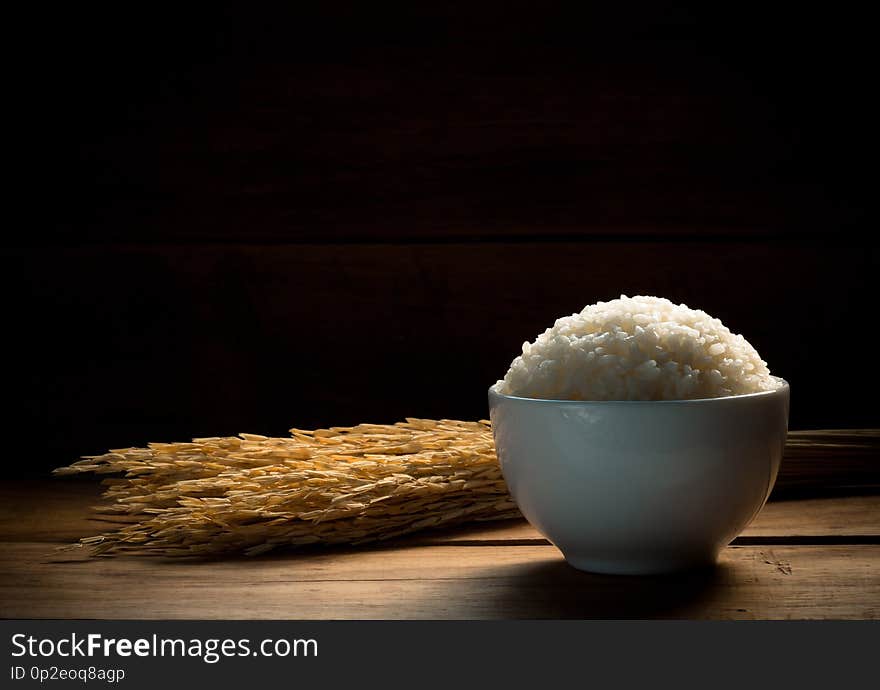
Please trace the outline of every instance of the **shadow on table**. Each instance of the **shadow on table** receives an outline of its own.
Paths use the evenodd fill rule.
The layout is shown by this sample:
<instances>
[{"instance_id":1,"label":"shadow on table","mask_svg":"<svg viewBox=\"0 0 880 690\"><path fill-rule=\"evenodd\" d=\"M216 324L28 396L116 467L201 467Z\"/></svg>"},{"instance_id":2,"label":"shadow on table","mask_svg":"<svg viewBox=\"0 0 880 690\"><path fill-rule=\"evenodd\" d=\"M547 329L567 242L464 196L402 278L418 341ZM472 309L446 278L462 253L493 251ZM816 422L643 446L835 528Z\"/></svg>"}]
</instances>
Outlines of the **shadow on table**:
<instances>
[{"instance_id":1,"label":"shadow on table","mask_svg":"<svg viewBox=\"0 0 880 690\"><path fill-rule=\"evenodd\" d=\"M706 608L706 603L716 598L725 582L730 582L734 565L723 562L707 568L660 576L619 576L595 574L577 570L560 558L536 563L523 564L492 570L492 577L501 581L492 590L491 601L485 602L487 609L494 609L494 617L505 618L554 619L655 619L698 618Z\"/></svg>"}]
</instances>

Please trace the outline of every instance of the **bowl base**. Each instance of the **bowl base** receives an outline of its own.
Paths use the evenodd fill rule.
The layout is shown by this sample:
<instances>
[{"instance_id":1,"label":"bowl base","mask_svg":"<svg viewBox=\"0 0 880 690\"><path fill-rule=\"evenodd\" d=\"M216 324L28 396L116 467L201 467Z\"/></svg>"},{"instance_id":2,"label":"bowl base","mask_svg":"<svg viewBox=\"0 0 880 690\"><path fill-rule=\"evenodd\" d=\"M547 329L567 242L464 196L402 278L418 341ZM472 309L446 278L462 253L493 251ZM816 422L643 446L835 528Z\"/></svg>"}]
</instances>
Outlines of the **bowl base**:
<instances>
[{"instance_id":1,"label":"bowl base","mask_svg":"<svg viewBox=\"0 0 880 690\"><path fill-rule=\"evenodd\" d=\"M659 575L697 569L713 567L717 562L717 555L696 556L681 558L655 559L605 559L573 554L563 554L568 564L577 569L582 571L600 574L619 575Z\"/></svg>"}]
</instances>

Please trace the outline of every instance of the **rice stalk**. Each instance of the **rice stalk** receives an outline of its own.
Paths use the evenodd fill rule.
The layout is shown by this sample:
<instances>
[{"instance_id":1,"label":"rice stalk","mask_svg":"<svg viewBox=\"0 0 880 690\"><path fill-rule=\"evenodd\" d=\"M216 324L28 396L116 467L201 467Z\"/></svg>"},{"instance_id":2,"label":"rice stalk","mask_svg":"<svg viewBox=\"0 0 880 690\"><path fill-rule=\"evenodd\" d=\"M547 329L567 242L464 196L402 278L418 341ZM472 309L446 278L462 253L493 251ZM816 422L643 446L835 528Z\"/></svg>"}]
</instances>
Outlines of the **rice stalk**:
<instances>
[{"instance_id":1,"label":"rice stalk","mask_svg":"<svg viewBox=\"0 0 880 690\"><path fill-rule=\"evenodd\" d=\"M98 511L138 518L115 531L80 541L96 554L138 553L165 556L203 556L234 553L257 554L281 547L315 544L358 544L388 539L430 527L520 517L501 475L488 422L412 419L392 425L365 424L316 430L292 429L290 438L275 438L249 434L232 437L203 438L184 443L151 443L148 447L112 450L55 470L55 475L123 473L123 479L108 479L104 496L112 502Z\"/></svg>"}]
</instances>

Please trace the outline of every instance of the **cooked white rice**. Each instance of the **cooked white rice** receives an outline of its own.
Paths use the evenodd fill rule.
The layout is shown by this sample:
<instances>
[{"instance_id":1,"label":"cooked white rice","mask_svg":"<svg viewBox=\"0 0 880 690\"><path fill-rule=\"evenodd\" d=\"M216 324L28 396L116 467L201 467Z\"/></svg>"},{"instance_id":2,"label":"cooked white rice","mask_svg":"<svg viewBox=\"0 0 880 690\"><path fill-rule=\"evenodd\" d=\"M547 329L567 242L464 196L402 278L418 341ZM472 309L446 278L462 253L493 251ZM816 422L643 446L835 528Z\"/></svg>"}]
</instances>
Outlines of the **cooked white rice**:
<instances>
[{"instance_id":1,"label":"cooked white rice","mask_svg":"<svg viewBox=\"0 0 880 690\"><path fill-rule=\"evenodd\" d=\"M495 384L499 393L522 397L571 400L660 400L710 398L746 394L777 389L782 381L771 376L766 364L742 335L734 334L718 320L703 312L656 297L622 295L620 299L589 305L580 312L559 319L532 343L524 342L521 355L514 359L504 379Z\"/></svg>"}]
</instances>

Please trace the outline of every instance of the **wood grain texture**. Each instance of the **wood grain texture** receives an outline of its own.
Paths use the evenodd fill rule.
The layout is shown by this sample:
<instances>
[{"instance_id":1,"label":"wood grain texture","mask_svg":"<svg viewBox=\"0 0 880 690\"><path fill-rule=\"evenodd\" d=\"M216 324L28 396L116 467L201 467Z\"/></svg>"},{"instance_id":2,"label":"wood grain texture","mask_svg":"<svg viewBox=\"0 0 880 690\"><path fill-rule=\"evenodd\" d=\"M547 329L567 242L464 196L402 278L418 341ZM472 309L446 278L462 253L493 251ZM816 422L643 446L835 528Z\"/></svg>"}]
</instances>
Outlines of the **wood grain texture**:
<instances>
[{"instance_id":1,"label":"wood grain texture","mask_svg":"<svg viewBox=\"0 0 880 690\"><path fill-rule=\"evenodd\" d=\"M771 539L783 544L787 541L798 540L841 538L841 542L854 537L870 537L880 539L880 495L856 496L775 501L771 500L734 543L747 542L752 539ZM526 521L512 520L496 523L470 526L434 534L429 533L411 537L407 542L428 545L475 545L486 544L509 545L520 543L536 545L547 541Z\"/></svg>"},{"instance_id":2,"label":"wood grain texture","mask_svg":"<svg viewBox=\"0 0 880 690\"><path fill-rule=\"evenodd\" d=\"M0 534L4 541L24 541L60 544L75 542L82 536L107 526L103 516L92 512L91 507L103 503L101 496L103 489L99 481L74 479L69 482L58 482L47 480L19 480L0 483Z\"/></svg>"},{"instance_id":3,"label":"wood grain texture","mask_svg":"<svg viewBox=\"0 0 880 690\"><path fill-rule=\"evenodd\" d=\"M880 613L880 546L729 547L713 571L660 578L633 578L590 575L570 568L553 546L416 547L191 564L169 564L142 559L74 560L45 544L5 543L0 589L3 617L143 618L271 618L275 619L452 618L706 618L749 619L876 618Z\"/></svg>"},{"instance_id":4,"label":"wood grain texture","mask_svg":"<svg viewBox=\"0 0 880 690\"><path fill-rule=\"evenodd\" d=\"M582 573L567 566L558 551L520 521L419 535L377 547L353 549L311 549L265 557L188 562L133 557L89 558L79 549L58 550L78 537L107 527L93 520L87 508L99 497L97 482L59 480L48 482L8 482L0 490L0 617L154 618L358 618L704 618L747 619L880 618L880 495L770 502L738 542L763 539L762 543L727 547L718 566L708 571L653 578L610 577Z\"/></svg>"}]
</instances>

